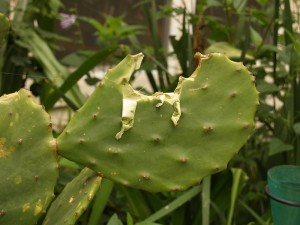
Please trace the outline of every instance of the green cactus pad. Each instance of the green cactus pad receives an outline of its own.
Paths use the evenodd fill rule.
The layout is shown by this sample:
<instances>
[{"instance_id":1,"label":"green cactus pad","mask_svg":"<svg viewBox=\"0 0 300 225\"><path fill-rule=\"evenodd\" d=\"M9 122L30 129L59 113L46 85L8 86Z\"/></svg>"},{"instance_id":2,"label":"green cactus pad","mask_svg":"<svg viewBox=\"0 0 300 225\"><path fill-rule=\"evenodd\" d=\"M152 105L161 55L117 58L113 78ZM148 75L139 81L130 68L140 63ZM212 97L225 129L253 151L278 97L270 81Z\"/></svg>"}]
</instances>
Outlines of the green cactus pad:
<instances>
[{"instance_id":1,"label":"green cactus pad","mask_svg":"<svg viewBox=\"0 0 300 225\"><path fill-rule=\"evenodd\" d=\"M21 224L24 225L31 225L36 224L41 215L42 215L53 198L54 187L58 176L57 163L51 144L53 139L50 120L49 116L40 105L36 104L28 91L23 89L18 92L0 97L0 178L0 224L11 225Z\"/></svg>"},{"instance_id":2,"label":"green cactus pad","mask_svg":"<svg viewBox=\"0 0 300 225\"><path fill-rule=\"evenodd\" d=\"M52 203L44 221L43 225L73 225L81 215L86 209L92 200L101 183L101 177L91 170L85 167L75 179L69 183L55 201Z\"/></svg>"},{"instance_id":3,"label":"green cactus pad","mask_svg":"<svg viewBox=\"0 0 300 225\"><path fill-rule=\"evenodd\" d=\"M242 64L231 61L223 54L212 54L205 56L197 52L196 56L199 60L199 65L189 79L181 78L174 93L156 93L151 96L146 96L133 89L128 82L133 71L139 67L143 55L139 54L127 57L113 69L109 70L102 82L82 108L77 112L63 132L58 138L58 150L60 154L67 158L82 164L98 172L105 177L122 184L154 192L165 191L179 191L197 183L204 177L226 168L228 162L238 151L246 141L254 126L253 118L258 104L258 94L255 87L253 75Z\"/></svg>"}]
</instances>

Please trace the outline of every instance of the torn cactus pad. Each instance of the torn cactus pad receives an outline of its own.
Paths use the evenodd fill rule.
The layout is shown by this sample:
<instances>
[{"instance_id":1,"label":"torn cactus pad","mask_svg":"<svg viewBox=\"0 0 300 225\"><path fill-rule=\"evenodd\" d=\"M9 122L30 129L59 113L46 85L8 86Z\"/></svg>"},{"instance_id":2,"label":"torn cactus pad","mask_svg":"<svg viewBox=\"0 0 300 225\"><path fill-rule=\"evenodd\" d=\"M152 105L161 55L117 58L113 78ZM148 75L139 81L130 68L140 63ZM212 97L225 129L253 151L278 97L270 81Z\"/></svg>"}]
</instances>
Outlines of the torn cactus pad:
<instances>
[{"instance_id":1,"label":"torn cactus pad","mask_svg":"<svg viewBox=\"0 0 300 225\"><path fill-rule=\"evenodd\" d=\"M199 60L199 65L189 78L180 78L177 87L173 93L156 93L151 96L144 95L133 89L129 83L130 76L140 65L143 57L142 53L135 55L129 55L114 68L108 71L103 81L84 105L75 115L57 140L59 153L65 157L88 167L98 172L103 176L121 184L154 192L167 191L179 191L198 183L204 177L226 168L228 162L238 151L246 141L254 126L253 118L258 104L258 94L255 87L253 75L240 63L231 61L223 54L212 54L205 56L197 52L196 56Z\"/></svg>"}]
</instances>

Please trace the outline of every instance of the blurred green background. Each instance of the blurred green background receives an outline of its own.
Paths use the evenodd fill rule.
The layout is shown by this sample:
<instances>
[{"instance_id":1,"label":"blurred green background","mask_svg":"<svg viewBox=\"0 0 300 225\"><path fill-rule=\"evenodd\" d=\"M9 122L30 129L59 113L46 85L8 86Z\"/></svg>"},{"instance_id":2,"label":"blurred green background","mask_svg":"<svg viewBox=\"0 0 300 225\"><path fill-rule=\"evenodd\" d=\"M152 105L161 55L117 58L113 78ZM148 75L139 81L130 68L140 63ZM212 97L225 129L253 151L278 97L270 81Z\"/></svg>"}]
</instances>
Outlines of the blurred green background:
<instances>
[{"instance_id":1,"label":"blurred green background","mask_svg":"<svg viewBox=\"0 0 300 225\"><path fill-rule=\"evenodd\" d=\"M30 89L39 101L52 115L55 135L60 133L74 111L80 107L102 77L104 72L127 54L145 53L145 60L139 71L133 76L132 81L135 87L148 94L158 91L172 91L177 83L179 74L188 78L196 66L193 56L198 50L202 53L221 52L233 60L243 62L255 76L257 88L260 92L260 103L256 115L256 128L246 144L229 164L226 171L213 175L203 183L182 193L164 193L154 194L132 189L104 181L103 185L90 206L76 223L89 225L104 224L145 224L196 225L265 225L272 224L269 200L264 191L268 169L276 165L289 164L300 165L300 69L300 45L299 41L300 25L300 2L296 0L202 0L195 1L141 0L80 0L0 0L0 11L10 19L9 32L0 50L0 95L14 92L23 87ZM55 193L60 193L64 186L78 174L80 166L60 158L60 177Z\"/></svg>"}]
</instances>

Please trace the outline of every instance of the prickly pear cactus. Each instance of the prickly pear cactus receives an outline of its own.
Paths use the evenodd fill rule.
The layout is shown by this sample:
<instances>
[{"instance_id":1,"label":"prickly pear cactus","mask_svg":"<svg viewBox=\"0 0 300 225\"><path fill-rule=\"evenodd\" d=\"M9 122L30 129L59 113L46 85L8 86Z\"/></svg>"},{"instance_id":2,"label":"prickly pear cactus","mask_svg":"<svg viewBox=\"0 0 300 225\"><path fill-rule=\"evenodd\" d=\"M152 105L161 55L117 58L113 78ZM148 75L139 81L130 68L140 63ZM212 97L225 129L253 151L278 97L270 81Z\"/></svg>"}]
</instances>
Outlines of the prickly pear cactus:
<instances>
[{"instance_id":1,"label":"prickly pear cactus","mask_svg":"<svg viewBox=\"0 0 300 225\"><path fill-rule=\"evenodd\" d=\"M92 200L101 183L101 177L91 170L85 167L80 173L80 174L69 183L55 201L52 203L43 223L43 225L73 225L82 214L87 208L89 204Z\"/></svg>"},{"instance_id":2,"label":"prickly pear cactus","mask_svg":"<svg viewBox=\"0 0 300 225\"><path fill-rule=\"evenodd\" d=\"M49 116L40 105L37 105L28 91L23 89L18 92L0 97L0 178L0 224L11 225L21 224L26 225L36 224L41 215L44 213L52 199L58 173L56 160L52 148L51 144L53 140L50 120Z\"/></svg>"},{"instance_id":3,"label":"prickly pear cactus","mask_svg":"<svg viewBox=\"0 0 300 225\"><path fill-rule=\"evenodd\" d=\"M105 177L122 184L154 192L165 191L179 191L199 182L203 177L217 172L225 168L228 162L238 151L246 141L254 126L253 118L258 104L258 95L254 83L254 78L248 70L242 64L231 61L223 54L211 54L207 56L197 53L199 65L192 75L188 79L181 78L174 93L157 93L151 96L144 95L133 89L128 82L132 73L139 67L143 57L142 53L128 56L114 68L108 71L103 81L81 109L77 112L63 132L58 138L57 142L59 154L67 158L82 164L98 172Z\"/></svg>"}]
</instances>

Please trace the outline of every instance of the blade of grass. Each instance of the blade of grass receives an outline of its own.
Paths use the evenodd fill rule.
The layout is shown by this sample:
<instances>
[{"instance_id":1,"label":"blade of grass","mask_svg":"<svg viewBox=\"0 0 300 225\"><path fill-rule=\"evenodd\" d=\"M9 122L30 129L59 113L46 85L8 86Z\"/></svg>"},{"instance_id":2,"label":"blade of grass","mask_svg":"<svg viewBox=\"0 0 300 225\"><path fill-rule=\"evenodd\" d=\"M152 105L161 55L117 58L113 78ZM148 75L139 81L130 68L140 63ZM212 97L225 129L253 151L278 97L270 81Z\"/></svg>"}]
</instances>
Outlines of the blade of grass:
<instances>
[{"instance_id":1,"label":"blade of grass","mask_svg":"<svg viewBox=\"0 0 300 225\"><path fill-rule=\"evenodd\" d=\"M293 34L287 30L285 30L285 31L293 43L294 47L297 52L300 52L300 43L299 42Z\"/></svg>"},{"instance_id":2,"label":"blade of grass","mask_svg":"<svg viewBox=\"0 0 300 225\"><path fill-rule=\"evenodd\" d=\"M260 225L267 225L268 223L263 220L258 214L245 203L239 199L237 199L238 203L246 209L256 220Z\"/></svg>"},{"instance_id":3,"label":"blade of grass","mask_svg":"<svg viewBox=\"0 0 300 225\"><path fill-rule=\"evenodd\" d=\"M151 71L147 70L146 69L146 74L149 81L151 85L153 92L157 92L158 90L154 77Z\"/></svg>"},{"instance_id":4,"label":"blade of grass","mask_svg":"<svg viewBox=\"0 0 300 225\"><path fill-rule=\"evenodd\" d=\"M13 9L14 13L13 20L14 23L19 23L23 21L24 14L25 14L29 1L27 0L18 0L20 1L16 1L15 6Z\"/></svg>"},{"instance_id":5,"label":"blade of grass","mask_svg":"<svg viewBox=\"0 0 300 225\"><path fill-rule=\"evenodd\" d=\"M172 216L171 220L171 224L174 225L183 225L187 224L186 218L185 214L187 210L187 205L182 205L182 207L180 207L173 212L171 216Z\"/></svg>"},{"instance_id":6,"label":"blade of grass","mask_svg":"<svg viewBox=\"0 0 300 225\"><path fill-rule=\"evenodd\" d=\"M210 221L210 192L211 180L211 176L209 176L203 179L202 203L202 225L209 225Z\"/></svg>"},{"instance_id":7,"label":"blade of grass","mask_svg":"<svg viewBox=\"0 0 300 225\"><path fill-rule=\"evenodd\" d=\"M293 30L293 18L291 10L290 1L288 0L284 0L284 4L283 19L283 23L284 29L288 31L292 34L294 33ZM292 41L290 37L286 32L285 35L285 44L287 45L292 44Z\"/></svg>"},{"instance_id":8,"label":"blade of grass","mask_svg":"<svg viewBox=\"0 0 300 225\"><path fill-rule=\"evenodd\" d=\"M56 58L53 52L46 41L39 36L36 31L31 28L27 26L16 26L15 31L21 36L20 40L16 42L21 46L29 50L33 55L40 63L47 76L48 80L56 87L58 87L63 84L64 80L69 73L68 69L61 64ZM78 86L73 86L67 96L78 105L82 105L85 99ZM44 104L43 99L41 99L43 105Z\"/></svg>"},{"instance_id":9,"label":"blade of grass","mask_svg":"<svg viewBox=\"0 0 300 225\"><path fill-rule=\"evenodd\" d=\"M279 14L280 4L280 0L275 0L274 11L274 19L273 36L273 46L277 48L278 42L278 38L279 20ZM273 76L276 84L277 78L277 53L278 52L274 51L273 56Z\"/></svg>"},{"instance_id":10,"label":"blade of grass","mask_svg":"<svg viewBox=\"0 0 300 225\"><path fill-rule=\"evenodd\" d=\"M47 82L50 86L65 102L70 108L74 111L78 110L79 108L71 99L67 97L65 93L64 93L58 88L53 84L52 85L51 81L47 81Z\"/></svg>"},{"instance_id":11,"label":"blade of grass","mask_svg":"<svg viewBox=\"0 0 300 225\"><path fill-rule=\"evenodd\" d=\"M8 33L10 27L10 23L7 17L2 13L0 13L0 47L1 47Z\"/></svg>"},{"instance_id":12,"label":"blade of grass","mask_svg":"<svg viewBox=\"0 0 300 225\"><path fill-rule=\"evenodd\" d=\"M200 193L202 189L202 185L197 185L199 186L196 186L187 191L170 203L165 206L161 209L156 212L143 221L154 222L160 219L174 211L176 209L184 204L189 201Z\"/></svg>"},{"instance_id":13,"label":"blade of grass","mask_svg":"<svg viewBox=\"0 0 300 225\"><path fill-rule=\"evenodd\" d=\"M62 94L63 93L67 93L85 74L96 66L119 48L117 46L113 46L104 49L96 53L89 58L80 66L73 72L70 74L59 88ZM51 108L58 100L60 96L58 92L52 92L45 101L44 103L46 110Z\"/></svg>"},{"instance_id":14,"label":"blade of grass","mask_svg":"<svg viewBox=\"0 0 300 225\"><path fill-rule=\"evenodd\" d=\"M233 179L232 187L231 190L231 194L230 207L227 220L227 225L232 225L234 211L238 194L239 192L239 188L243 173L244 172L240 169L232 169Z\"/></svg>"},{"instance_id":15,"label":"blade of grass","mask_svg":"<svg viewBox=\"0 0 300 225\"><path fill-rule=\"evenodd\" d=\"M147 21L149 27L152 40L155 58L165 67L167 67L167 62L164 55L162 51L162 45L159 34L157 22L156 1L152 0L148 1L143 4L143 8L145 13L145 17ZM164 77L165 77L168 84L171 83L169 79L168 74L163 73L163 69L162 71L160 67L157 67L159 78L160 90L165 90L166 87Z\"/></svg>"},{"instance_id":16,"label":"blade of grass","mask_svg":"<svg viewBox=\"0 0 300 225\"><path fill-rule=\"evenodd\" d=\"M177 40L176 41L175 36L170 36L170 41L180 65L182 72L182 76L186 77L188 76L194 71L195 67L194 63L193 56L192 41L192 36L190 33L188 28L189 24L187 24L187 12L185 7L183 11L182 22L182 26L181 37Z\"/></svg>"},{"instance_id":17,"label":"blade of grass","mask_svg":"<svg viewBox=\"0 0 300 225\"><path fill-rule=\"evenodd\" d=\"M163 62L162 62L158 59L157 59L150 54L145 51L143 51L143 47L141 47L139 43L137 38L134 36L129 36L129 39L132 46L137 50L143 53L149 61L151 61L157 66L158 72L166 74L168 84L170 84L170 80L169 77L172 77L172 74L168 71L167 66L168 65ZM152 88L154 91L155 92L160 90L160 86L156 84L154 77L150 70L149 71L148 69L149 73L146 71L148 79ZM164 57L163 58L164 60Z\"/></svg>"},{"instance_id":18,"label":"blade of grass","mask_svg":"<svg viewBox=\"0 0 300 225\"><path fill-rule=\"evenodd\" d=\"M104 209L108 202L109 198L114 186L114 184L112 181L105 179L103 179L100 188L97 193L95 197L91 213L89 220L88 225L98 225Z\"/></svg>"},{"instance_id":19,"label":"blade of grass","mask_svg":"<svg viewBox=\"0 0 300 225\"><path fill-rule=\"evenodd\" d=\"M129 206L131 214L136 217L140 220L145 218L151 214L151 210L150 210L145 198L143 195L142 191L135 189L130 188L120 185L116 185L117 189L125 196L128 207Z\"/></svg>"},{"instance_id":20,"label":"blade of grass","mask_svg":"<svg viewBox=\"0 0 300 225\"><path fill-rule=\"evenodd\" d=\"M143 196L144 196L150 209L151 209L151 212L157 211L158 210L164 206L165 202L163 198L162 198L160 194L148 192L143 192Z\"/></svg>"},{"instance_id":21,"label":"blade of grass","mask_svg":"<svg viewBox=\"0 0 300 225\"><path fill-rule=\"evenodd\" d=\"M300 121L298 116L297 118L297 116L300 109L298 98L300 91L299 75L297 70L299 69L299 68L294 57L298 57L294 54L295 50L293 48L290 54L289 73L291 77L291 83L290 94L289 98L290 104L288 111L288 118L290 122L290 124L293 124ZM295 34L293 28L293 17L291 9L290 1L288 0L284 0L283 21L283 26L285 31L284 35L285 39L285 45L288 47L292 45L293 45L293 38ZM294 144L294 148L296 153L296 159L295 157L296 164L300 165L300 142L299 138L296 138L293 144Z\"/></svg>"},{"instance_id":22,"label":"blade of grass","mask_svg":"<svg viewBox=\"0 0 300 225\"><path fill-rule=\"evenodd\" d=\"M55 58L54 54L48 45L45 40L44 40L32 29L28 27L18 26L14 30L20 35L21 39L17 43L21 46L28 49L33 55L40 63L45 71L49 80L51 80L56 86L61 84L63 82L63 78L68 74L68 70Z\"/></svg>"},{"instance_id":23,"label":"blade of grass","mask_svg":"<svg viewBox=\"0 0 300 225\"><path fill-rule=\"evenodd\" d=\"M167 65L162 63L154 57L152 56L148 53L144 51L143 50L143 46L142 48L138 42L138 39L134 36L130 36L129 38L131 45L139 51L143 52L143 54L159 67L164 73L168 74L168 76L172 76L172 74L168 71L167 66Z\"/></svg>"},{"instance_id":24,"label":"blade of grass","mask_svg":"<svg viewBox=\"0 0 300 225\"><path fill-rule=\"evenodd\" d=\"M216 216L217 215L219 219L219 223L220 225L222 224L226 224L226 218L224 214L224 211L221 210L218 206L218 205L213 202L211 202L212 209L216 212ZM194 225L196 225L195 223Z\"/></svg>"}]
</instances>

